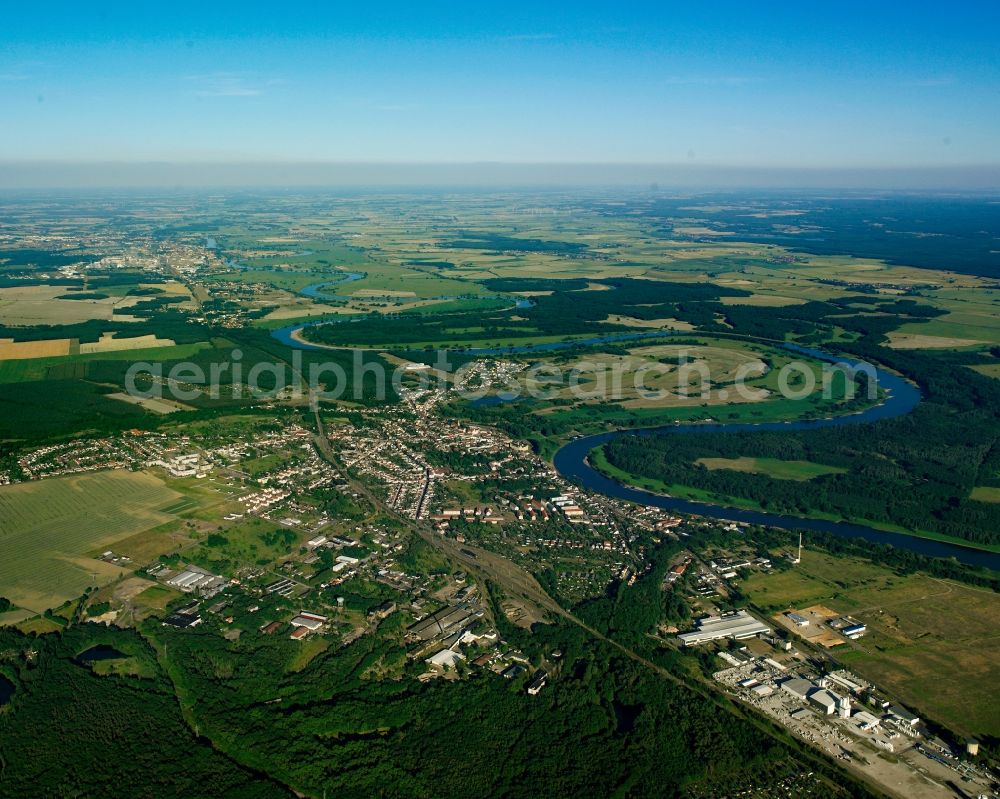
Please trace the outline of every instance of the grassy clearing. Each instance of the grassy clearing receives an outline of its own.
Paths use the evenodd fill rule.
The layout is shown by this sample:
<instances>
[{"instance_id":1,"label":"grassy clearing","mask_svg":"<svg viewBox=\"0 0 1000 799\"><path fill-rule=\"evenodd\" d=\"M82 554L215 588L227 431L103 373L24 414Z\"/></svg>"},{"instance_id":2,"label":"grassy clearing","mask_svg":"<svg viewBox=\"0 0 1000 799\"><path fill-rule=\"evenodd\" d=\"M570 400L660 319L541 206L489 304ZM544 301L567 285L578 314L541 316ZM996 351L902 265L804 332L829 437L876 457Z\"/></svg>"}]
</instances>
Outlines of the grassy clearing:
<instances>
[{"instance_id":1,"label":"grassy clearing","mask_svg":"<svg viewBox=\"0 0 1000 799\"><path fill-rule=\"evenodd\" d=\"M983 702L982 687L996 685L1000 675L1000 640L995 633L1000 621L1000 597L995 593L921 575L899 576L890 570L856 558L844 558L807 550L800 565L776 574L755 574L742 584L754 604L769 610L807 607L819 603L866 622L870 633L859 641L842 645L836 653L846 666L880 686L923 714L963 734L1000 735L1000 719L989 702Z\"/></svg>"},{"instance_id":2,"label":"grassy clearing","mask_svg":"<svg viewBox=\"0 0 1000 799\"><path fill-rule=\"evenodd\" d=\"M133 611L136 618L144 618L162 612L172 600L183 595L179 592L161 585L154 584L142 591L131 600Z\"/></svg>"},{"instance_id":3,"label":"grassy clearing","mask_svg":"<svg viewBox=\"0 0 1000 799\"><path fill-rule=\"evenodd\" d=\"M296 646L296 650L287 668L287 672L292 673L298 672L305 668L310 662L331 646L330 638L315 636L297 642Z\"/></svg>"},{"instance_id":4,"label":"grassy clearing","mask_svg":"<svg viewBox=\"0 0 1000 799\"><path fill-rule=\"evenodd\" d=\"M149 474L112 471L52 479L0 488L0 542L4 555L0 563L0 594L8 597L18 606L40 612L79 595L90 585L105 583L124 572L118 567L88 558L86 554L115 544L125 538L169 521L170 516L156 509L176 500L180 496Z\"/></svg>"},{"instance_id":5,"label":"grassy clearing","mask_svg":"<svg viewBox=\"0 0 1000 799\"><path fill-rule=\"evenodd\" d=\"M710 470L727 469L741 472L763 474L776 479L802 481L809 480L826 474L845 473L846 469L803 460L787 461L771 458L740 457L731 459L723 458L699 458L696 462Z\"/></svg>"},{"instance_id":6,"label":"grassy clearing","mask_svg":"<svg viewBox=\"0 0 1000 799\"><path fill-rule=\"evenodd\" d=\"M889 342L888 346L892 349L965 349L977 347L987 343L986 341L941 336L927 335L919 333L910 333L899 331L895 331L888 336Z\"/></svg>"},{"instance_id":7,"label":"grassy clearing","mask_svg":"<svg viewBox=\"0 0 1000 799\"><path fill-rule=\"evenodd\" d=\"M268 521L254 517L244 519L218 532L217 536L212 536L184 552L184 559L215 573L225 574L240 566L267 565L296 551L308 536L301 532L289 529Z\"/></svg>"},{"instance_id":8,"label":"grassy clearing","mask_svg":"<svg viewBox=\"0 0 1000 799\"><path fill-rule=\"evenodd\" d=\"M974 500L983 502L1000 503L1000 487L994 487L980 486L974 488L969 497Z\"/></svg>"},{"instance_id":9,"label":"grassy clearing","mask_svg":"<svg viewBox=\"0 0 1000 799\"><path fill-rule=\"evenodd\" d=\"M159 526L115 541L114 550L130 557L134 563L140 565L150 563L161 555L170 553L191 543L191 531L181 519L173 519ZM100 548L96 548L87 554L94 556L100 554ZM165 512L159 508L160 513Z\"/></svg>"},{"instance_id":10,"label":"grassy clearing","mask_svg":"<svg viewBox=\"0 0 1000 799\"><path fill-rule=\"evenodd\" d=\"M63 630L62 625L41 616L38 616L14 625L17 629L26 634L31 634L42 635Z\"/></svg>"},{"instance_id":11,"label":"grassy clearing","mask_svg":"<svg viewBox=\"0 0 1000 799\"><path fill-rule=\"evenodd\" d=\"M255 478L264 473L275 470L284 464L290 462L291 456L284 454L278 454L276 453L253 459L241 461L240 468L246 473Z\"/></svg>"},{"instance_id":12,"label":"grassy clearing","mask_svg":"<svg viewBox=\"0 0 1000 799\"><path fill-rule=\"evenodd\" d=\"M1000 379L1000 364L988 364L984 365L979 365L971 367L973 369L983 375L996 379Z\"/></svg>"},{"instance_id":13,"label":"grassy clearing","mask_svg":"<svg viewBox=\"0 0 1000 799\"><path fill-rule=\"evenodd\" d=\"M771 294L753 294L748 297L722 297L721 301L723 305L741 305L759 307L783 307L802 304L806 302L804 298L786 296Z\"/></svg>"},{"instance_id":14,"label":"grassy clearing","mask_svg":"<svg viewBox=\"0 0 1000 799\"><path fill-rule=\"evenodd\" d=\"M655 493L699 501L718 503L719 499L709 492L691 487L666 483L657 479L636 476L622 470L608 461L603 448L590 452L589 461L596 469L619 482ZM760 509L754 502L734 499L726 504L735 507L740 507Z\"/></svg>"},{"instance_id":15,"label":"grassy clearing","mask_svg":"<svg viewBox=\"0 0 1000 799\"><path fill-rule=\"evenodd\" d=\"M154 663L144 658L129 657L119 659L93 662L91 669L96 675L107 676L133 676L153 679L159 674Z\"/></svg>"}]
</instances>

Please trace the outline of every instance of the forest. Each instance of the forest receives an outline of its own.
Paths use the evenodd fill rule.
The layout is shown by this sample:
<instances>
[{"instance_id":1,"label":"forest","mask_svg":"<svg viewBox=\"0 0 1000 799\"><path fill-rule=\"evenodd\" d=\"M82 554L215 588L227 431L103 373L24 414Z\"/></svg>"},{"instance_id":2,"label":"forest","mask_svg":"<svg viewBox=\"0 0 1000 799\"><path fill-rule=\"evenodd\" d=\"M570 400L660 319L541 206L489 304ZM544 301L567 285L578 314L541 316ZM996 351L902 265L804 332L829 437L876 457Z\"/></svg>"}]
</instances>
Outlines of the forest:
<instances>
[{"instance_id":1,"label":"forest","mask_svg":"<svg viewBox=\"0 0 1000 799\"><path fill-rule=\"evenodd\" d=\"M235 799L276 799L293 796L285 787L236 763L192 731L182 716L171 683L157 666L153 650L134 633L119 630L99 632L93 626L72 627L59 634L28 637L9 628L0 629L0 673L15 685L11 702L0 710L0 796L107 796L112 785L117 796L158 798L163 796L228 797ZM89 665L78 662L75 655L97 643L104 643L136 657L153 676L98 676Z\"/></svg>"},{"instance_id":2,"label":"forest","mask_svg":"<svg viewBox=\"0 0 1000 799\"><path fill-rule=\"evenodd\" d=\"M282 637L246 635L231 643L209 630L175 631L153 623L138 634L83 625L41 638L0 631L0 669L16 685L13 700L0 714L0 792L4 795L92 795L111 783L132 797L165 795L267 797L289 796L285 788L263 774L310 795L417 797L484 795L570 797L601 795L716 796L773 785L817 771L826 796L868 796L862 788L838 776L832 765L766 733L740 714L656 676L573 627L547 624L537 635L524 634L537 658L558 648L560 679L537 698L526 695L521 680L509 682L489 672L472 674L462 681L419 684L406 666L400 678L374 678L383 669L398 669L404 653L392 636L363 638L345 648L326 650L298 672L287 669L298 645ZM146 676L100 675L74 655L97 642L114 647L141 664ZM38 769L37 752L46 752L46 768Z\"/></svg>"}]
</instances>

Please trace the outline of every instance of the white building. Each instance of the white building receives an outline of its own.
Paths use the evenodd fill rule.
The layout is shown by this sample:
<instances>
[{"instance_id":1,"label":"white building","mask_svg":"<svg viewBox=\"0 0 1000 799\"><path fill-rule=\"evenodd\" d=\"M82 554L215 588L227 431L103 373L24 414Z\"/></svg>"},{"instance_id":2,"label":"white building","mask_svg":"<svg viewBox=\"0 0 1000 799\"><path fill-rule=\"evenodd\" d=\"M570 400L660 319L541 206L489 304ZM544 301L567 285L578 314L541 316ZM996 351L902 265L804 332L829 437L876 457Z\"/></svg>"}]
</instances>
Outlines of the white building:
<instances>
[{"instance_id":1,"label":"white building","mask_svg":"<svg viewBox=\"0 0 1000 799\"><path fill-rule=\"evenodd\" d=\"M424 661L431 665L443 668L456 668L458 664L466 659L463 654L448 649L444 649Z\"/></svg>"},{"instance_id":2,"label":"white building","mask_svg":"<svg viewBox=\"0 0 1000 799\"><path fill-rule=\"evenodd\" d=\"M327 617L303 611L295 617L290 622L293 627L301 627L313 631L317 630L327 622Z\"/></svg>"},{"instance_id":3,"label":"white building","mask_svg":"<svg viewBox=\"0 0 1000 799\"><path fill-rule=\"evenodd\" d=\"M782 690L804 701L812 690L816 689L815 684L810 681L803 678L791 678L782 682L780 686Z\"/></svg>"},{"instance_id":4,"label":"white building","mask_svg":"<svg viewBox=\"0 0 1000 799\"><path fill-rule=\"evenodd\" d=\"M678 638L686 647L710 641L731 638L735 640L741 640L770 632L770 628L743 610L737 612L716 617L709 617L699 621L697 630L679 635Z\"/></svg>"},{"instance_id":5,"label":"white building","mask_svg":"<svg viewBox=\"0 0 1000 799\"><path fill-rule=\"evenodd\" d=\"M840 701L840 697L826 689L819 688L813 691L808 694L808 700L819 707L826 715L831 715L835 712Z\"/></svg>"},{"instance_id":6,"label":"white building","mask_svg":"<svg viewBox=\"0 0 1000 799\"><path fill-rule=\"evenodd\" d=\"M867 711L858 711L853 717L862 730L869 731L877 728L880 724L880 719Z\"/></svg>"}]
</instances>

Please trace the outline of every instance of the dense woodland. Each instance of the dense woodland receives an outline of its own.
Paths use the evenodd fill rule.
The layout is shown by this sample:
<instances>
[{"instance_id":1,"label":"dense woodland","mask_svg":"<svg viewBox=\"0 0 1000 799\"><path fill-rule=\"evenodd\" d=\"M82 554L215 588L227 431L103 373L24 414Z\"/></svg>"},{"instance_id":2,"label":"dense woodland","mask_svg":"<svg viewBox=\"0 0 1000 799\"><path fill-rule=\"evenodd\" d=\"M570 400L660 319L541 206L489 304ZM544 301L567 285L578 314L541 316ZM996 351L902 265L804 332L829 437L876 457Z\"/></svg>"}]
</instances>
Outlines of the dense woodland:
<instances>
[{"instance_id":1,"label":"dense woodland","mask_svg":"<svg viewBox=\"0 0 1000 799\"><path fill-rule=\"evenodd\" d=\"M0 633L4 670L17 686L13 701L0 715L0 792L4 795L94 795L98 786L117 785L128 795L281 796L282 788L253 772L258 770L311 795L428 797L443 796L719 796L755 786L764 788L812 770L827 775L824 796L866 796L862 788L835 779L833 767L767 734L732 709L666 681L572 627L550 624L525 639L535 659L558 648L560 678L535 698L523 692L523 678L510 682L490 673L476 673L463 682L416 683L408 666L390 628L384 638L367 636L344 649L323 652L298 672L287 669L301 643L249 633L233 643L204 628L177 632L154 624L144 630L146 638L169 651L169 681L146 643L131 633L81 627L36 639L8 631ZM71 658L91 644L90 635L138 658L156 677L99 676ZM185 727L172 693L171 681L199 732L198 739ZM47 752L45 768L38 769L37 753ZM29 664L23 654L32 647L38 651Z\"/></svg>"},{"instance_id":2,"label":"dense woodland","mask_svg":"<svg viewBox=\"0 0 1000 799\"><path fill-rule=\"evenodd\" d=\"M287 789L264 776L252 772L213 748L205 738L196 736L183 719L171 683L157 667L152 651L136 634L119 630L96 633L94 628L76 627L59 634L27 637L7 628L0 629L0 672L16 686L11 702L0 710L0 795L8 797L110 795L157 798L165 796L228 797L235 799L275 799L292 796ZM97 676L89 665L79 663L73 658L100 639L127 654L136 653L155 677Z\"/></svg>"}]
</instances>

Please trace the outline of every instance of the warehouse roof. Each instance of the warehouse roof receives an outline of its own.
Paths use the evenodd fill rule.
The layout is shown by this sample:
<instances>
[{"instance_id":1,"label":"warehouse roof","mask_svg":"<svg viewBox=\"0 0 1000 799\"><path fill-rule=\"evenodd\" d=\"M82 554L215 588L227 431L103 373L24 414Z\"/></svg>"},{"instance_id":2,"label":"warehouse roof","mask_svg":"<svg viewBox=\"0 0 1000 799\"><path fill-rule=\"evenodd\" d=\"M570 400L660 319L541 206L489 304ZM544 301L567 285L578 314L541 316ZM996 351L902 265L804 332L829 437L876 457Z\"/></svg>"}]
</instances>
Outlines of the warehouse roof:
<instances>
[{"instance_id":1,"label":"warehouse roof","mask_svg":"<svg viewBox=\"0 0 1000 799\"><path fill-rule=\"evenodd\" d=\"M688 646L708 641L729 638L739 639L752 637L763 633L770 632L770 628L743 610L734 613L716 617L709 617L701 620L696 631L685 633L678 636L682 643Z\"/></svg>"}]
</instances>

